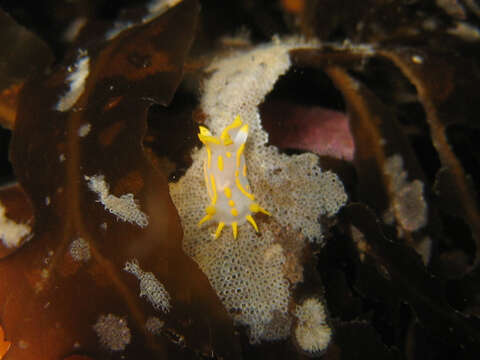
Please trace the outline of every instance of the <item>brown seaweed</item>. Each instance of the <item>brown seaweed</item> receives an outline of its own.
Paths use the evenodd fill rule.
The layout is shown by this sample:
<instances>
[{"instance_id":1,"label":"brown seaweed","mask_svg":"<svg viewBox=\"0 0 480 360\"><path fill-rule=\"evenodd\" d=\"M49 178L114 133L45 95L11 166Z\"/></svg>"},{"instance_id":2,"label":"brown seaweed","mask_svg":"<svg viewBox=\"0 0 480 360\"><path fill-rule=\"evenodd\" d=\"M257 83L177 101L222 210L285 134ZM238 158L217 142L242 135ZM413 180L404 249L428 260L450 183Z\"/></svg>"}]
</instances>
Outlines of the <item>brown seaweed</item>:
<instances>
[{"instance_id":1,"label":"brown seaweed","mask_svg":"<svg viewBox=\"0 0 480 360\"><path fill-rule=\"evenodd\" d=\"M263 127L269 134L269 143L287 154L318 152L322 168L337 170L352 201L337 217L319 219L325 230L325 246L307 246L302 250L303 273L292 264L292 307L311 295L325 302L333 338L325 352L313 354L334 359L475 358L480 350L479 293L480 229L478 187L479 82L478 56L480 8L472 0L418 1L289 0L274 2L236 0L226 3L186 0L152 20L143 6L124 9L118 3L108 16L117 18L114 25L105 20L101 6L82 1L61 7L50 15L55 24L41 35L57 53L57 65L51 69L52 52L39 38L1 12L0 27L12 32L20 45L0 52L0 87L0 125L14 130L10 156L18 182L0 188L1 222L11 239L0 243L0 358L87 360L109 358L304 358L313 355L302 351L294 339L250 345L247 328L235 325L200 267L183 252L179 215L169 196L168 183L181 177L190 165L198 124L205 120L198 101L209 72L205 68L212 58L255 47L276 35L300 35L316 40L290 52L291 70L279 80L260 107ZM76 101L59 105L71 91L72 77L88 59L88 76ZM155 305L144 289L151 276L170 294L170 305ZM53 30L81 18L85 20L81 33L67 42ZM108 201L128 203L135 216L131 217L113 208ZM280 230L276 236L284 246L294 235ZM40 55L31 63L31 53Z\"/></svg>"},{"instance_id":2,"label":"brown seaweed","mask_svg":"<svg viewBox=\"0 0 480 360\"><path fill-rule=\"evenodd\" d=\"M165 337L160 338L148 333L144 325L149 316L159 316L165 320L164 331L181 340L180 345L199 353L217 354L231 358L235 347L232 324L207 280L195 264L181 249L181 230L176 213L168 195L166 177L151 165L142 148L147 109L152 101L165 105L169 103L182 75L182 66L193 37L198 9L196 1L187 1L156 20L129 30L96 52L85 49L90 57L90 70L83 93L75 105L67 111L58 111L57 106L68 72L67 66L62 66L50 76L41 76L23 88L12 143L12 161L19 181L32 203L35 216L34 235L17 253L6 258L1 265L1 294L1 313L2 325L12 346L8 353L10 359L49 359L62 357L70 353L108 354L111 350L101 348L93 328L103 314L113 314L124 319L132 335L124 339L125 350L124 354L112 353L108 357L125 356L129 358L163 356L171 350ZM113 195L131 194L148 217L149 227L145 229L134 223L124 222L105 211L96 194L89 189L87 177L101 174L107 180ZM152 306L138 296L138 284L135 278L123 270L125 263L135 258L164 285L171 297L171 311L166 315L156 315ZM76 238L88 243L89 255L80 262L72 253L71 244ZM118 336L110 326L100 338Z\"/></svg>"}]
</instances>

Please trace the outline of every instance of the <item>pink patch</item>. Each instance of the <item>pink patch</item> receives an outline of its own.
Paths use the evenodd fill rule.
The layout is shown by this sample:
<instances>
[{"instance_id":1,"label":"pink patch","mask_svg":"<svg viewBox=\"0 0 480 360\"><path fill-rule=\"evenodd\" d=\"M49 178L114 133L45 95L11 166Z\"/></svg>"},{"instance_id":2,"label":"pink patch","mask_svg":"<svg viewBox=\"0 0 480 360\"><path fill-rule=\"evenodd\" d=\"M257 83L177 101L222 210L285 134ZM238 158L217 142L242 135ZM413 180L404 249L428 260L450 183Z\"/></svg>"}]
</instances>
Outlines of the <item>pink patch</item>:
<instances>
[{"instance_id":1,"label":"pink patch","mask_svg":"<svg viewBox=\"0 0 480 360\"><path fill-rule=\"evenodd\" d=\"M307 106L292 104L286 102L276 101L264 103L261 107L261 113L263 126L269 134L269 143L283 149L292 149L308 151L321 155L327 155L335 158L349 161L353 161L354 151L354 142L349 127L348 117L344 113L316 106Z\"/></svg>"}]
</instances>

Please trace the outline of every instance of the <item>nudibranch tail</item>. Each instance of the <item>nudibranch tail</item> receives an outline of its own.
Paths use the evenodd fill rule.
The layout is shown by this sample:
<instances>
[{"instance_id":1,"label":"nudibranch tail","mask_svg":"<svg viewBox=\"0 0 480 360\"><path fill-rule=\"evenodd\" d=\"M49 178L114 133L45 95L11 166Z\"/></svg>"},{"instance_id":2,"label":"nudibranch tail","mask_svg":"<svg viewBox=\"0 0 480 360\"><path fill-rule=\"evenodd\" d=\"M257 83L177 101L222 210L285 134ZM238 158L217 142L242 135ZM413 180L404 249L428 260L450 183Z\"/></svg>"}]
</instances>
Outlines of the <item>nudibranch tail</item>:
<instances>
[{"instance_id":1,"label":"nudibranch tail","mask_svg":"<svg viewBox=\"0 0 480 360\"><path fill-rule=\"evenodd\" d=\"M255 197L251 192L247 177L247 168L244 154L246 141L248 136L248 124L243 123L240 116L236 116L233 122L223 130L217 139L206 127L200 125L198 137L205 146L207 153L207 158L204 164L204 177L208 195L211 203L205 209L206 215L198 222L199 226L210 220L218 222L218 226L215 233L215 240L219 237L225 225L231 225L234 239L238 234L238 226L248 222L258 232L258 227L252 216L253 213L260 212L267 215L272 215L255 201Z\"/></svg>"}]
</instances>

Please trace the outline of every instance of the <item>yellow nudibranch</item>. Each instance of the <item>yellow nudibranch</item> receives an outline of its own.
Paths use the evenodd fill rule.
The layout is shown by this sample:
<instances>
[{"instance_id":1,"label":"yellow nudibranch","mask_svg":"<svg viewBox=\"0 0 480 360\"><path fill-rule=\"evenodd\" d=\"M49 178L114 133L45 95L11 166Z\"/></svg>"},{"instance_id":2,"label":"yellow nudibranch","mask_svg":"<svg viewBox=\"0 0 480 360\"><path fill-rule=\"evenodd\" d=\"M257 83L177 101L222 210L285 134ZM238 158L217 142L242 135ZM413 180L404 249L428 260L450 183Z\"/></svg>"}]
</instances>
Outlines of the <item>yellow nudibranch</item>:
<instances>
[{"instance_id":1,"label":"yellow nudibranch","mask_svg":"<svg viewBox=\"0 0 480 360\"><path fill-rule=\"evenodd\" d=\"M199 226L210 220L218 222L218 226L215 233L215 240L219 237L225 225L231 225L235 240L238 232L238 226L248 221L258 233L258 227L251 213L260 212L270 216L270 213L264 209L256 202L249 185L247 177L247 169L244 155L245 145L248 134L248 124L243 124L240 116L236 116L233 122L223 130L219 138L213 136L207 128L200 126L198 136L200 140L206 147L207 155L204 165L204 173L207 190L211 203L205 208L206 214L199 222Z\"/></svg>"}]
</instances>

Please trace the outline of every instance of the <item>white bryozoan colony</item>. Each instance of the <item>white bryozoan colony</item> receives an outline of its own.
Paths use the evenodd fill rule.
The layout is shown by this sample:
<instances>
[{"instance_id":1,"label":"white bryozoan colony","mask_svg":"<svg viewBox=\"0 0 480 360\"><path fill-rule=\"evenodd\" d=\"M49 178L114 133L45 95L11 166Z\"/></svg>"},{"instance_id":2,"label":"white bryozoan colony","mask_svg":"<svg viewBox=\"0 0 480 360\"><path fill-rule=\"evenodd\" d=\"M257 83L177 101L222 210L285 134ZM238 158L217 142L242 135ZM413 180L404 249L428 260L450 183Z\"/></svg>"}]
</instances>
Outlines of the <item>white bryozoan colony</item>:
<instances>
[{"instance_id":1,"label":"white bryozoan colony","mask_svg":"<svg viewBox=\"0 0 480 360\"><path fill-rule=\"evenodd\" d=\"M207 70L212 74L205 82L201 106L207 117L204 125L213 136L220 138L222 132L238 115L248 127L248 135L243 152L248 173L248 183L257 203L268 212L271 216L254 214L259 232L247 222L239 224L236 240L232 231L223 231L214 239L218 224L212 219L198 226L199 221L205 216L205 209L210 202L205 182L204 165L208 155L205 147L194 150L192 165L178 182L169 184L171 196L179 213L184 231L183 248L198 264L237 323L248 326L251 342L282 339L289 337L294 316L288 312L292 285L288 280L293 278L288 272L294 262L301 263L299 250L294 254L279 241L279 233L296 233L294 248L302 248L306 240L322 242L322 231L318 216L332 216L345 204L347 197L342 183L334 173L319 169L317 156L309 153L291 156L280 153L276 147L267 145L268 135L262 128L258 106L272 89L277 81L290 67L289 50L302 46L299 41L282 42L278 41L215 60Z\"/></svg>"},{"instance_id":2,"label":"white bryozoan colony","mask_svg":"<svg viewBox=\"0 0 480 360\"><path fill-rule=\"evenodd\" d=\"M326 349L331 339L332 332L326 321L326 314L322 304L317 298L308 298L301 305L297 305L295 312L295 317L297 318L297 322L294 333L295 333L295 339L297 343L303 351L313 354L318 353Z\"/></svg>"}]
</instances>

